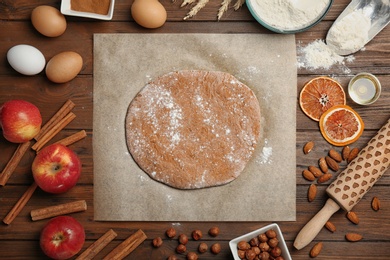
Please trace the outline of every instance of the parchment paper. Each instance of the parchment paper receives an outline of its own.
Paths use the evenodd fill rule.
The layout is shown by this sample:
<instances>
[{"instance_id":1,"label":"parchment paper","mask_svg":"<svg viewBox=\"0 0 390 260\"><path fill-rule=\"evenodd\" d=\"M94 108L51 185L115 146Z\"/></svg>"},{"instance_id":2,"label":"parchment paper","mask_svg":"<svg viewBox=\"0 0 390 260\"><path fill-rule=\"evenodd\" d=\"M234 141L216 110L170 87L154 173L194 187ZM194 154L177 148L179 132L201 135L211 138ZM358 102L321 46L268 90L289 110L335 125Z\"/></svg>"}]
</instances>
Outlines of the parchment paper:
<instances>
[{"instance_id":1,"label":"parchment paper","mask_svg":"<svg viewBox=\"0 0 390 260\"><path fill-rule=\"evenodd\" d=\"M296 153L296 115L297 81L295 39L293 35L255 34L95 34L94 39L94 115L93 132L94 174L94 220L109 221L294 221L296 214ZM253 89L260 103L262 115L261 123L262 127L261 139L252 159L238 179L224 186L195 190L178 190L150 179L134 162L126 146L124 122L128 106L133 98L148 81L169 72L184 69L198 69L223 71L228 72Z\"/></svg>"}]
</instances>

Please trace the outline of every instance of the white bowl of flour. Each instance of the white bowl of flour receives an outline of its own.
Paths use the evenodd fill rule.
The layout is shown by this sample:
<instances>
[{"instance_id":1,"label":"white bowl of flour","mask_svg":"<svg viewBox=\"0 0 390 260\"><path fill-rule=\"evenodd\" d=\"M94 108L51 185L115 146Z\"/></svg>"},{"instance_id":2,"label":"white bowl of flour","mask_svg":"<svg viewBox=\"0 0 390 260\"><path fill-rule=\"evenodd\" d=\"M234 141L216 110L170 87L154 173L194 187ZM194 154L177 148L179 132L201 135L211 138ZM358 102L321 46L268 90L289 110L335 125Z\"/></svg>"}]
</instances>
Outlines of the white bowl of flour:
<instances>
[{"instance_id":1,"label":"white bowl of flour","mask_svg":"<svg viewBox=\"0 0 390 260\"><path fill-rule=\"evenodd\" d=\"M283 0L285 1L277 0L245 0L248 8L254 18L263 26L272 31L279 33L295 33L304 31L310 28L322 20L329 10L334 0Z\"/></svg>"}]
</instances>

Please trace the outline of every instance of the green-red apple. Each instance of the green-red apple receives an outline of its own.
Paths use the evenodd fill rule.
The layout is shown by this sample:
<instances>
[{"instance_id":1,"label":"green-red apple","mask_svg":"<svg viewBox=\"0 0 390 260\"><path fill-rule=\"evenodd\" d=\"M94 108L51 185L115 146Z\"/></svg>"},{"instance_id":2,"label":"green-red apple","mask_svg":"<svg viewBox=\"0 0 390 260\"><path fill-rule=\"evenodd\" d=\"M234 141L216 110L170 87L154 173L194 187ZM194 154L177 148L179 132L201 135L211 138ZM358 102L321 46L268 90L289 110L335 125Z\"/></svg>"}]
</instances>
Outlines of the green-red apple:
<instances>
[{"instance_id":1,"label":"green-red apple","mask_svg":"<svg viewBox=\"0 0 390 260\"><path fill-rule=\"evenodd\" d=\"M72 257L78 253L82 248L84 244L85 240L85 232L83 226L74 218L70 216L59 216L53 218L47 222L41 231L40 238L40 246L45 255L53 259L68 259Z\"/></svg>"},{"instance_id":2,"label":"green-red apple","mask_svg":"<svg viewBox=\"0 0 390 260\"><path fill-rule=\"evenodd\" d=\"M32 171L34 179L38 186L43 190L47 192L56 194L65 192L75 186L81 174L81 163L78 155L66 146L59 144L52 144L39 151L32 164Z\"/></svg>"},{"instance_id":3,"label":"green-red apple","mask_svg":"<svg viewBox=\"0 0 390 260\"><path fill-rule=\"evenodd\" d=\"M9 141L15 143L23 143L28 141L32 139L37 135L41 128L42 118L39 109L33 104L29 102L22 100L10 100L1 105L0 110L0 124L4 137Z\"/></svg>"}]
</instances>

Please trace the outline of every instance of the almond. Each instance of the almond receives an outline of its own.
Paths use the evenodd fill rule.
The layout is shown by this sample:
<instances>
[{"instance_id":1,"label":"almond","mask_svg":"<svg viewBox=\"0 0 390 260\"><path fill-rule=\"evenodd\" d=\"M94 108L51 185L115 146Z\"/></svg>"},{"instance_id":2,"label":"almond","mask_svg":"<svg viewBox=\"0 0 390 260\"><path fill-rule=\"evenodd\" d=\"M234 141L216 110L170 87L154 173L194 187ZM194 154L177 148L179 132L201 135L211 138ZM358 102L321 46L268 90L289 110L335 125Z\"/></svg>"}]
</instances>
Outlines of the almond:
<instances>
[{"instance_id":1,"label":"almond","mask_svg":"<svg viewBox=\"0 0 390 260\"><path fill-rule=\"evenodd\" d=\"M323 246L323 242L319 242L315 244L310 251L310 257L314 258L318 256L319 255L321 251Z\"/></svg>"},{"instance_id":2,"label":"almond","mask_svg":"<svg viewBox=\"0 0 390 260\"><path fill-rule=\"evenodd\" d=\"M311 202L315 199L317 192L317 185L315 184L311 184L308 190L308 201Z\"/></svg>"},{"instance_id":3,"label":"almond","mask_svg":"<svg viewBox=\"0 0 390 260\"><path fill-rule=\"evenodd\" d=\"M380 208L380 201L377 197L373 197L371 204L372 208L374 211L378 211Z\"/></svg>"},{"instance_id":4,"label":"almond","mask_svg":"<svg viewBox=\"0 0 390 260\"><path fill-rule=\"evenodd\" d=\"M310 141L306 143L303 148L304 154L306 154L310 153L314 146L314 142L312 141Z\"/></svg>"},{"instance_id":5,"label":"almond","mask_svg":"<svg viewBox=\"0 0 390 260\"><path fill-rule=\"evenodd\" d=\"M310 166L309 165L308 170L313 173L313 175L317 178L323 175L323 173L318 167L314 166Z\"/></svg>"},{"instance_id":6,"label":"almond","mask_svg":"<svg viewBox=\"0 0 390 260\"><path fill-rule=\"evenodd\" d=\"M337 162L340 163L342 161L342 157L340 153L333 149L331 149L328 154L329 154L329 156Z\"/></svg>"},{"instance_id":7,"label":"almond","mask_svg":"<svg viewBox=\"0 0 390 260\"><path fill-rule=\"evenodd\" d=\"M325 226L330 232L334 233L336 231L336 227L332 222L328 221L327 221L325 225Z\"/></svg>"},{"instance_id":8,"label":"almond","mask_svg":"<svg viewBox=\"0 0 390 260\"><path fill-rule=\"evenodd\" d=\"M309 181L314 181L316 178L311 171L307 170L303 170L302 174L305 179Z\"/></svg>"},{"instance_id":9,"label":"almond","mask_svg":"<svg viewBox=\"0 0 390 260\"><path fill-rule=\"evenodd\" d=\"M359 223L359 219L356 213L352 211L351 211L347 213L347 218L353 223L357 225Z\"/></svg>"},{"instance_id":10,"label":"almond","mask_svg":"<svg viewBox=\"0 0 390 260\"><path fill-rule=\"evenodd\" d=\"M349 163L354 159L356 158L359 152L359 149L357 148L353 148L350 152L349 156L347 160L347 163Z\"/></svg>"},{"instance_id":11,"label":"almond","mask_svg":"<svg viewBox=\"0 0 390 260\"><path fill-rule=\"evenodd\" d=\"M351 242L355 242L360 241L363 237L363 236L357 233L347 233L345 236L346 239Z\"/></svg>"},{"instance_id":12,"label":"almond","mask_svg":"<svg viewBox=\"0 0 390 260\"><path fill-rule=\"evenodd\" d=\"M326 162L325 157L322 157L320 158L318 163L320 168L323 173L327 173L329 168L328 167L327 163Z\"/></svg>"},{"instance_id":13,"label":"almond","mask_svg":"<svg viewBox=\"0 0 390 260\"><path fill-rule=\"evenodd\" d=\"M331 169L336 172L337 171L339 170L339 165L334 159L329 156L326 156L325 158L326 162L330 169Z\"/></svg>"},{"instance_id":14,"label":"almond","mask_svg":"<svg viewBox=\"0 0 390 260\"><path fill-rule=\"evenodd\" d=\"M325 173L325 174L319 177L317 181L319 183L323 183L328 181L332 178L332 174L330 173Z\"/></svg>"},{"instance_id":15,"label":"almond","mask_svg":"<svg viewBox=\"0 0 390 260\"><path fill-rule=\"evenodd\" d=\"M344 148L343 146L342 152L342 156L345 161L347 161L350 153L350 148L349 146L345 146Z\"/></svg>"}]
</instances>

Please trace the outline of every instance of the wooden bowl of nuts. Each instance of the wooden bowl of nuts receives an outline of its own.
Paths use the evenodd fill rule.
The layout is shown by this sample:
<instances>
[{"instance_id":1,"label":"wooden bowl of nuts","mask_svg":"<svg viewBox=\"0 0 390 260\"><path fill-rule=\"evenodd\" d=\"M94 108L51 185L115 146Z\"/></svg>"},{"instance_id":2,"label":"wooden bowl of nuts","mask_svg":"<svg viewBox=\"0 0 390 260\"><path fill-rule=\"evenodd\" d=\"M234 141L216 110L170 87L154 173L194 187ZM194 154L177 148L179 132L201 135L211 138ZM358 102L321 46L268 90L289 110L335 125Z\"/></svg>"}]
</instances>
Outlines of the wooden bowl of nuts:
<instances>
[{"instance_id":1,"label":"wooden bowl of nuts","mask_svg":"<svg viewBox=\"0 0 390 260\"><path fill-rule=\"evenodd\" d=\"M235 260L248 259L264 259L287 260L292 260L281 231L279 227L276 223L274 223L264 227L241 236L234 239L229 242L229 245L232 253Z\"/></svg>"}]
</instances>

